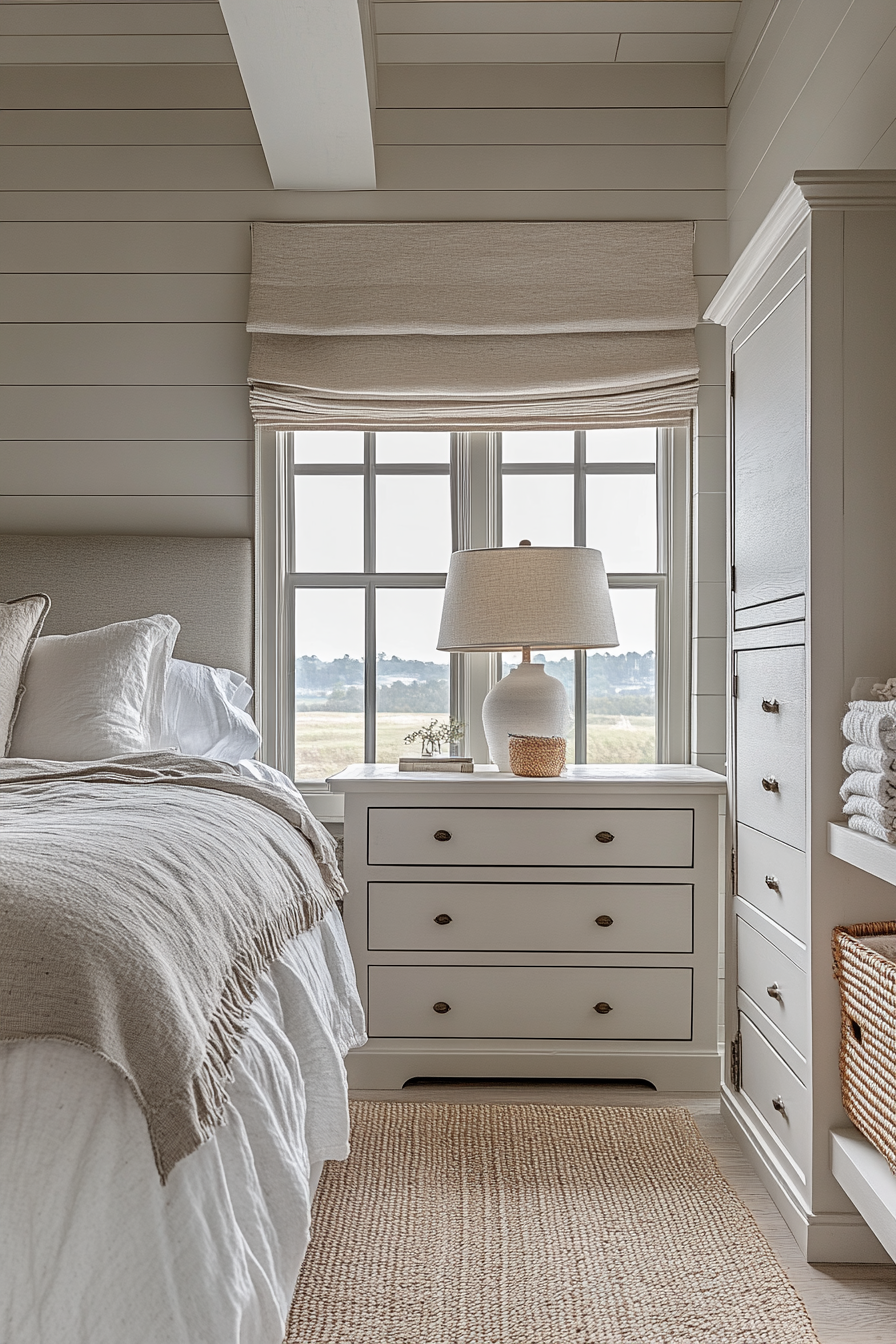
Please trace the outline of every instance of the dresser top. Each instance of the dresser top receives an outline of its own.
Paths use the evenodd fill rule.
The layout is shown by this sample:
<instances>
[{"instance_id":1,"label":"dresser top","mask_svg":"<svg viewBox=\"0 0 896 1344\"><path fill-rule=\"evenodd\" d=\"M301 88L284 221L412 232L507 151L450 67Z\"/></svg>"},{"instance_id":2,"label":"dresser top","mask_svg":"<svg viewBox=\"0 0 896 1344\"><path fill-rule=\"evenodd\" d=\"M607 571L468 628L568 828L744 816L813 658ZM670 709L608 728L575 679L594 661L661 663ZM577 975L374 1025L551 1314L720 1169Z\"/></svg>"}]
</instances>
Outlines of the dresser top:
<instances>
[{"instance_id":1,"label":"dresser top","mask_svg":"<svg viewBox=\"0 0 896 1344\"><path fill-rule=\"evenodd\" d=\"M411 793L436 786L440 789L476 791L500 786L529 793L540 790L555 793L573 793L585 786L617 792L622 789L638 792L666 791L723 794L726 788L726 777L701 767L681 764L635 765L569 765L561 776L553 778L526 778L499 772L495 766L475 766L473 774L447 771L399 772L396 764L365 764L351 766L328 779L330 791L340 793L369 791L371 787Z\"/></svg>"}]
</instances>

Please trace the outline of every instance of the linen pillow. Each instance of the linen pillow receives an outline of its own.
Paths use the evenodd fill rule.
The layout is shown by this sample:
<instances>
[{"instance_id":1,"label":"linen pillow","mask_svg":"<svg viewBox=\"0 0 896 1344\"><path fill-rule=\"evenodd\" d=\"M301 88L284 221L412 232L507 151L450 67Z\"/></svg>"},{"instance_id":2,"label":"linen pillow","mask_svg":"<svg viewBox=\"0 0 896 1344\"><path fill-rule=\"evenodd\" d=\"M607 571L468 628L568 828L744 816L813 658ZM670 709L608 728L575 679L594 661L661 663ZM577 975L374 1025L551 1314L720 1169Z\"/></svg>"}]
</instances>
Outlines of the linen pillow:
<instances>
[{"instance_id":1,"label":"linen pillow","mask_svg":"<svg viewBox=\"0 0 896 1344\"><path fill-rule=\"evenodd\" d=\"M244 677L234 671L173 659L169 664L165 695L163 735L159 745L189 755L221 760L234 764L254 756L261 743L261 737L250 715L244 712L253 695L252 688Z\"/></svg>"},{"instance_id":2,"label":"linen pillow","mask_svg":"<svg viewBox=\"0 0 896 1344\"><path fill-rule=\"evenodd\" d=\"M91 760L152 750L161 735L165 685L171 652L180 627L170 615L158 615L64 636L47 636L36 640L26 672L26 694L12 737L11 754L20 757L60 760Z\"/></svg>"},{"instance_id":3,"label":"linen pillow","mask_svg":"<svg viewBox=\"0 0 896 1344\"><path fill-rule=\"evenodd\" d=\"M35 594L0 604L0 736L4 743L4 756L9 753L13 730L24 693L24 673L33 647L50 607L50 598L44 594Z\"/></svg>"}]
</instances>

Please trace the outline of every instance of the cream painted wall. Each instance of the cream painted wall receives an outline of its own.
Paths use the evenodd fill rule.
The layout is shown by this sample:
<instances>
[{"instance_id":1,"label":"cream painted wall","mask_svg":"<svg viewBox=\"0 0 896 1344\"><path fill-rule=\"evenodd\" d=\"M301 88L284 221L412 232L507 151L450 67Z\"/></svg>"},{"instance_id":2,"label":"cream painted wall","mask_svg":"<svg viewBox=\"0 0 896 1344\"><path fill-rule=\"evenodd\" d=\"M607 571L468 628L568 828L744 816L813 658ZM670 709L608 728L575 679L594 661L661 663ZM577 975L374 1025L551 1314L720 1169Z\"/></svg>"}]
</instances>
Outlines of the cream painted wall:
<instances>
[{"instance_id":1,"label":"cream painted wall","mask_svg":"<svg viewBox=\"0 0 896 1344\"><path fill-rule=\"evenodd\" d=\"M896 4L888 0L743 0L727 63L726 78L729 115L727 166L728 211L730 222L730 260L734 262L796 169L896 168Z\"/></svg>"},{"instance_id":2,"label":"cream painted wall","mask_svg":"<svg viewBox=\"0 0 896 1344\"><path fill-rule=\"evenodd\" d=\"M709 302L726 270L723 66L715 64L381 66L378 74L377 151L380 188L374 192L274 193L218 3L74 3L0 5L3 66L0 103L0 530L249 535L253 525L252 433L245 382L248 345L244 324L249 263L249 221L256 219L590 219L686 218L696 220L695 261L702 304ZM720 768L724 750L724 509L723 504L724 372L719 330L704 326L699 333L702 374L694 504L696 513L694 758Z\"/></svg>"}]
</instances>

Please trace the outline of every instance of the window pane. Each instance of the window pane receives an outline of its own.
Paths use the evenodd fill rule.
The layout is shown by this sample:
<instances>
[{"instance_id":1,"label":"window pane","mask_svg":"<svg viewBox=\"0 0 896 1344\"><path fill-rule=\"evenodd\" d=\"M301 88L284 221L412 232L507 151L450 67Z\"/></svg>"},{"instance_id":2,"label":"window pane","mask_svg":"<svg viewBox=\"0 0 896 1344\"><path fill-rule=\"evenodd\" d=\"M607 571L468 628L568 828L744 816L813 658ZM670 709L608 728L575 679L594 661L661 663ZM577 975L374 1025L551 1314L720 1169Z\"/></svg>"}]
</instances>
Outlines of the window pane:
<instances>
[{"instance_id":1,"label":"window pane","mask_svg":"<svg viewBox=\"0 0 896 1344\"><path fill-rule=\"evenodd\" d=\"M345 463L362 464L364 459L364 433L357 431L295 431L293 435L294 459L295 464L322 464Z\"/></svg>"},{"instance_id":2,"label":"window pane","mask_svg":"<svg viewBox=\"0 0 896 1344\"><path fill-rule=\"evenodd\" d=\"M415 431L406 432L377 432L375 439L375 454L377 463L442 463L448 465L450 458L450 433L427 433Z\"/></svg>"},{"instance_id":3,"label":"window pane","mask_svg":"<svg viewBox=\"0 0 896 1344\"><path fill-rule=\"evenodd\" d=\"M633 428L587 431L586 436L586 462L655 462L657 431L653 428Z\"/></svg>"},{"instance_id":4,"label":"window pane","mask_svg":"<svg viewBox=\"0 0 896 1344\"><path fill-rule=\"evenodd\" d=\"M420 755L420 742L405 744L405 736L429 724L433 718L447 724L449 716L449 654L436 651L443 597L442 589L379 589L376 595L377 643L377 762L396 762L400 755Z\"/></svg>"},{"instance_id":5,"label":"window pane","mask_svg":"<svg viewBox=\"0 0 896 1344\"><path fill-rule=\"evenodd\" d=\"M449 476L379 476L376 481L376 563L379 572L447 572L452 546L450 492Z\"/></svg>"},{"instance_id":6,"label":"window pane","mask_svg":"<svg viewBox=\"0 0 896 1344\"><path fill-rule=\"evenodd\" d=\"M517 476L504 474L502 478L502 518L503 546L518 545L522 539L527 539L535 546L572 546L574 541L573 495L574 483L572 476Z\"/></svg>"},{"instance_id":7,"label":"window pane","mask_svg":"<svg viewBox=\"0 0 896 1344\"><path fill-rule=\"evenodd\" d=\"M501 441L503 462L509 463L574 462L574 433L570 431L519 431L502 433Z\"/></svg>"},{"instance_id":8,"label":"window pane","mask_svg":"<svg viewBox=\"0 0 896 1344\"><path fill-rule=\"evenodd\" d=\"M551 651L544 653L533 651L531 656L534 663L545 663L546 674L559 680L566 690L570 713L570 719L566 735L566 764L575 763L575 664L573 651ZM504 652L501 656L501 676L506 676L521 660L521 654Z\"/></svg>"},{"instance_id":9,"label":"window pane","mask_svg":"<svg viewBox=\"0 0 896 1344\"><path fill-rule=\"evenodd\" d=\"M364 759L364 720L363 707L365 591L357 589L297 590L295 597L295 778L319 780Z\"/></svg>"},{"instance_id":10,"label":"window pane","mask_svg":"<svg viewBox=\"0 0 896 1344\"><path fill-rule=\"evenodd\" d=\"M654 589L634 590L612 589L611 595L620 647L587 654L587 684L588 704L587 763L638 764L655 762L656 756L656 593Z\"/></svg>"},{"instance_id":11,"label":"window pane","mask_svg":"<svg viewBox=\"0 0 896 1344\"><path fill-rule=\"evenodd\" d=\"M602 552L605 567L608 572L638 573L655 572L657 568L656 481L654 475L598 475L586 477L586 545Z\"/></svg>"},{"instance_id":12,"label":"window pane","mask_svg":"<svg viewBox=\"0 0 896 1344\"><path fill-rule=\"evenodd\" d=\"M364 572L364 482L362 476L296 476L295 481L295 567L297 572Z\"/></svg>"}]
</instances>

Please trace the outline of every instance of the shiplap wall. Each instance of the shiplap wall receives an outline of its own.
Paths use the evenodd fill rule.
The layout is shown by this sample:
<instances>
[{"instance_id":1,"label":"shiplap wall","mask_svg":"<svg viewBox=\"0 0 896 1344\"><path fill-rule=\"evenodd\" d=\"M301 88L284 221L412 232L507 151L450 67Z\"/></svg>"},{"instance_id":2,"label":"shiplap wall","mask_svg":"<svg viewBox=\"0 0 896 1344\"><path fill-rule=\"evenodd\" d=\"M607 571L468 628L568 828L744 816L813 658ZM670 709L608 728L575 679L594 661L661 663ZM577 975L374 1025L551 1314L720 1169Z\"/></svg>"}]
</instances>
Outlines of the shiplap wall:
<instances>
[{"instance_id":1,"label":"shiplap wall","mask_svg":"<svg viewBox=\"0 0 896 1344\"><path fill-rule=\"evenodd\" d=\"M730 106L727 165L731 261L736 259L795 170L807 168L896 168L896 5L893 0L744 0L728 57L726 77Z\"/></svg>"},{"instance_id":2,"label":"shiplap wall","mask_svg":"<svg viewBox=\"0 0 896 1344\"><path fill-rule=\"evenodd\" d=\"M248 223L254 219L695 219L695 255L701 301L707 304L726 270L723 67L719 64L384 64L379 68L376 125L379 190L354 193L274 193L217 3L168 3L45 3L0 5L3 68L0 83L0 269L0 530L245 535L252 531L252 436L245 382L248 345L244 325L250 251ZM724 503L723 499L724 373L717 329L705 327L699 333L702 372L696 490L694 758L720 768L724 749Z\"/></svg>"}]
</instances>

